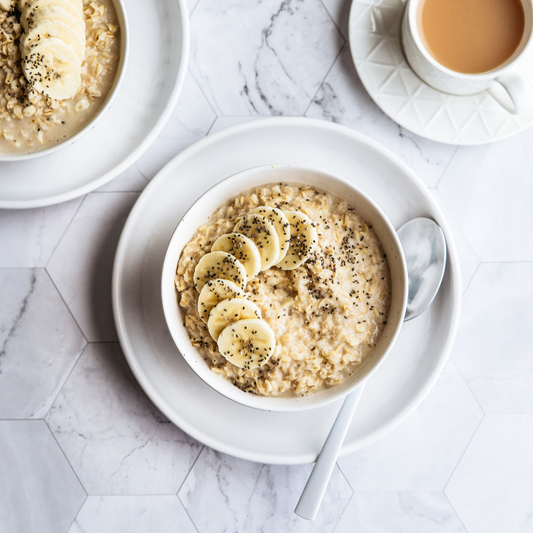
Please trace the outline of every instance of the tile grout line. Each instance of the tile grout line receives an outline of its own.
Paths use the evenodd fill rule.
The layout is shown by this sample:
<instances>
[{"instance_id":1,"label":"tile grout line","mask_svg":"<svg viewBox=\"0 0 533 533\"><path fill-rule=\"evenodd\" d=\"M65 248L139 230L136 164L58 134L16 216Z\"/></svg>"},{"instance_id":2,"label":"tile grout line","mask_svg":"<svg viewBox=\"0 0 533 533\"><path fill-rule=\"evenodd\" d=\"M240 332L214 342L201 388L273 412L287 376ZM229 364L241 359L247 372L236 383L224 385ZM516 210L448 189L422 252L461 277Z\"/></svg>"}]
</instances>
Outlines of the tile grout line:
<instances>
[{"instance_id":1,"label":"tile grout line","mask_svg":"<svg viewBox=\"0 0 533 533\"><path fill-rule=\"evenodd\" d=\"M347 39L345 38L343 33L331 14L326 6L323 1L324 0L319 0L320 4L322 5L326 12L329 18L336 28L346 43Z\"/></svg>"},{"instance_id":2,"label":"tile grout line","mask_svg":"<svg viewBox=\"0 0 533 533\"><path fill-rule=\"evenodd\" d=\"M184 478L183 482L182 483L179 487L175 494L176 494L179 500L179 493L183 487L187 479L192 471L198 460L201 455L206 447L207 446L203 444L200 446L202 446L197 456L193 462L187 473Z\"/></svg>"},{"instance_id":3,"label":"tile grout line","mask_svg":"<svg viewBox=\"0 0 533 533\"><path fill-rule=\"evenodd\" d=\"M457 469L465 454L472 442L486 416L485 412L484 414L480 421L467 445L464 449L451 474L448 480L444 486L442 490L443 494L445 494L445 491Z\"/></svg>"},{"instance_id":4,"label":"tile grout line","mask_svg":"<svg viewBox=\"0 0 533 533\"><path fill-rule=\"evenodd\" d=\"M484 263L480 261L475 270L471 278L467 284L464 288L462 292L463 297L465 295L473 280L477 274L479 270Z\"/></svg>"},{"instance_id":5,"label":"tile grout line","mask_svg":"<svg viewBox=\"0 0 533 533\"><path fill-rule=\"evenodd\" d=\"M50 255L48 259L44 264L42 268L46 268L51 260L64 237L76 217L82 206L84 204L89 193L86 193L82 199L79 205L68 224Z\"/></svg>"},{"instance_id":6,"label":"tile grout line","mask_svg":"<svg viewBox=\"0 0 533 533\"><path fill-rule=\"evenodd\" d=\"M181 507L184 511L189 519L190 523L192 524L194 528L197 533L200 533L196 525L188 511L181 500L180 499L177 493L173 495L174 496L178 502Z\"/></svg>"},{"instance_id":7,"label":"tile grout line","mask_svg":"<svg viewBox=\"0 0 533 533\"><path fill-rule=\"evenodd\" d=\"M204 444L201 449L186 475L182 483L175 494L175 496L181 506L184 510L197 533L200 533L190 514L188 510L180 499L179 494L189 476L200 457L206 447Z\"/></svg>"},{"instance_id":8,"label":"tile grout line","mask_svg":"<svg viewBox=\"0 0 533 533\"><path fill-rule=\"evenodd\" d=\"M318 94L322 88L328 76L333 68L336 64L348 44L341 33L341 37L343 38L344 42L340 48L340 49L326 73L323 79L320 83L318 87L309 104L302 115L297 115L305 118L307 113L311 107L315 100Z\"/></svg>"},{"instance_id":9,"label":"tile grout line","mask_svg":"<svg viewBox=\"0 0 533 533\"><path fill-rule=\"evenodd\" d=\"M188 14L188 15L189 20L192 16L199 3L200 0L196 0L196 2L192 9L191 10Z\"/></svg>"},{"instance_id":10,"label":"tile grout line","mask_svg":"<svg viewBox=\"0 0 533 533\"><path fill-rule=\"evenodd\" d=\"M446 173L450 165L454 159L461 145L457 145L452 156L449 161L434 187L436 190L442 179Z\"/></svg>"},{"instance_id":11,"label":"tile grout line","mask_svg":"<svg viewBox=\"0 0 533 533\"><path fill-rule=\"evenodd\" d=\"M443 490L442 493L444 497L445 497L449 504L452 509L457 517L459 521L462 525L464 529L467 533L469 533L467 528L463 521L456 510L452 503L448 497Z\"/></svg>"},{"instance_id":12,"label":"tile grout line","mask_svg":"<svg viewBox=\"0 0 533 533\"><path fill-rule=\"evenodd\" d=\"M80 352L70 371L64 380L59 390L52 401L48 410L43 417L43 421L44 419L46 422L46 418L50 412L54 404L58 398L70 377L74 371L82 356L86 350L90 343L87 341L83 348ZM50 429L51 433L53 431ZM86 341L85 337L84 338Z\"/></svg>"},{"instance_id":13,"label":"tile grout line","mask_svg":"<svg viewBox=\"0 0 533 533\"><path fill-rule=\"evenodd\" d=\"M211 125L208 129L204 136L204 138L208 136L210 133L215 124L219 117L217 116L216 115Z\"/></svg>"},{"instance_id":14,"label":"tile grout line","mask_svg":"<svg viewBox=\"0 0 533 533\"><path fill-rule=\"evenodd\" d=\"M59 296L79 330L82 336L86 343L86 345L90 343L80 325L76 319L69 306L65 300L59 289L55 283L51 275L47 269L47 267L43 267L43 269L50 280L53 286L57 292ZM84 351L86 346L85 345L82 351Z\"/></svg>"},{"instance_id":15,"label":"tile grout line","mask_svg":"<svg viewBox=\"0 0 533 533\"><path fill-rule=\"evenodd\" d=\"M478 399L472 390L467 380L466 380L452 355L450 354L449 360L451 360L470 393L483 414L482 419L482 421L487 414L480 403Z\"/></svg>"},{"instance_id":16,"label":"tile grout line","mask_svg":"<svg viewBox=\"0 0 533 533\"><path fill-rule=\"evenodd\" d=\"M201 92L208 105L214 114L215 116L215 121L219 115L217 111L216 111L208 98L205 93L203 88L196 78L190 67L190 57L189 60L189 64L187 69L194 82L197 85Z\"/></svg>"},{"instance_id":17,"label":"tile grout line","mask_svg":"<svg viewBox=\"0 0 533 533\"><path fill-rule=\"evenodd\" d=\"M79 513L89 495L86 490L77 473L74 469L72 465L58 441L55 435L51 429L46 419L42 419L48 429L53 438L70 468L78 481L86 497L84 501L76 513L76 518Z\"/></svg>"},{"instance_id":18,"label":"tile grout line","mask_svg":"<svg viewBox=\"0 0 533 533\"><path fill-rule=\"evenodd\" d=\"M331 532L331 533L335 533L336 530L349 505L350 505L355 496L356 492L353 488L339 464L338 465L338 462L335 463L341 474L352 491L352 493L337 521L334 527ZM357 453L357 450L356 452L353 453Z\"/></svg>"}]
</instances>

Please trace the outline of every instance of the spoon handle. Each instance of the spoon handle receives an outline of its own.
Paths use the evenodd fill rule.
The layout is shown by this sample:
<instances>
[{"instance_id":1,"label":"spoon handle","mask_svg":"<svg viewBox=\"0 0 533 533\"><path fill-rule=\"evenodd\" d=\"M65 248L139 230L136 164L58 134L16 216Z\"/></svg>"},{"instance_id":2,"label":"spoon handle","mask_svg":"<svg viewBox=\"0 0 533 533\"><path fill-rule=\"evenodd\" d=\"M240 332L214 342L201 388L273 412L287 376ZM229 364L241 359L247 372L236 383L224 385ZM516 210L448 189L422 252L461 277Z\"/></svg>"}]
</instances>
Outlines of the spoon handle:
<instances>
[{"instance_id":1,"label":"spoon handle","mask_svg":"<svg viewBox=\"0 0 533 533\"><path fill-rule=\"evenodd\" d=\"M347 432L358 404L364 388L364 384L346 397L324 445L320 453L296 508L295 513L302 518L313 521L316 516L331 476L334 467Z\"/></svg>"}]
</instances>

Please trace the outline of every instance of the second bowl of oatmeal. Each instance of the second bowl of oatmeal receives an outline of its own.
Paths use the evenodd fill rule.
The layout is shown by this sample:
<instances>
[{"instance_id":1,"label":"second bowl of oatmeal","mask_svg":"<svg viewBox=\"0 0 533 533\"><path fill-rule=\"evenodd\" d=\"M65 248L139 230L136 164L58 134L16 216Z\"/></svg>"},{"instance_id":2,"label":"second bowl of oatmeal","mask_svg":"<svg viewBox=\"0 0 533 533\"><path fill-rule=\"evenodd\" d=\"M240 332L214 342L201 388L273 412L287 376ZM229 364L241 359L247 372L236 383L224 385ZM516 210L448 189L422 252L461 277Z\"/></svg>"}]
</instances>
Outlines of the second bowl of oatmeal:
<instances>
[{"instance_id":1,"label":"second bowl of oatmeal","mask_svg":"<svg viewBox=\"0 0 533 533\"><path fill-rule=\"evenodd\" d=\"M168 247L162 273L162 300L165 317L172 337L182 355L200 378L224 396L249 407L274 411L296 411L318 407L344 397L372 375L390 352L403 323L407 296L407 273L404 256L396 232L382 211L367 195L349 182L323 171L287 165L273 165L246 170L224 180L206 192L189 210L178 224Z\"/></svg>"},{"instance_id":2,"label":"second bowl of oatmeal","mask_svg":"<svg viewBox=\"0 0 533 533\"><path fill-rule=\"evenodd\" d=\"M0 161L24 160L47 155L75 142L92 129L110 106L123 79L128 53L128 27L122 0L4 0L0 5Z\"/></svg>"}]
</instances>

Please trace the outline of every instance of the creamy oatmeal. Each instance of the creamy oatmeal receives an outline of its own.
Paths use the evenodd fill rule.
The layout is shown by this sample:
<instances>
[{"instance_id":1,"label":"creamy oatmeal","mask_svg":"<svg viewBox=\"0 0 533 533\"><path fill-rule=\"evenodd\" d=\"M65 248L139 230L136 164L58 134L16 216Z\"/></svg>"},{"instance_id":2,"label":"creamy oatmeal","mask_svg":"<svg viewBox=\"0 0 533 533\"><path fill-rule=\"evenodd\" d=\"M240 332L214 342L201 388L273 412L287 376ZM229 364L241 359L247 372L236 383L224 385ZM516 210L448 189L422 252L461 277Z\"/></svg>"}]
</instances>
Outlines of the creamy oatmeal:
<instances>
[{"instance_id":1,"label":"creamy oatmeal","mask_svg":"<svg viewBox=\"0 0 533 533\"><path fill-rule=\"evenodd\" d=\"M79 74L81 81L75 95L67 99L54 99L33 88L26 78L31 78L23 64L25 57L22 53L25 35L40 21L31 19L31 24L25 29L21 24L21 12L24 8L22 3L27 3L33 0L0 0L0 153L23 153L45 149L74 135L82 129L100 109L115 79L120 55L120 44L119 27L116 12L112 0L85 1L79 0L80 14L85 24L85 49L82 57L83 36L72 35L76 45L75 50L82 59ZM62 27L65 33L58 36L70 40L71 31L63 25L68 18L53 23ZM47 10L47 15L64 11L53 6L41 8Z\"/></svg>"},{"instance_id":2,"label":"creamy oatmeal","mask_svg":"<svg viewBox=\"0 0 533 533\"><path fill-rule=\"evenodd\" d=\"M193 343L202 354L212 371L224 377L244 391L267 396L307 395L338 384L357 369L377 344L386 323L390 304L391 283L388 262L373 229L342 199L311 187L280 184L258 188L255 192L242 195L223 204L198 231L184 249L179 261L175 282L186 328ZM276 340L274 352L265 364L254 369L239 368L223 357L198 312L199 294L194 285L194 273L199 260L210 252L214 242L225 234L231 234L237 223L259 206L272 206L287 212L299 211L309 216L317 230L318 240L309 258L295 270L283 270L275 266L261 272L244 286L245 297L255 304L274 333ZM228 293L227 297L242 297L239 293Z\"/></svg>"}]
</instances>

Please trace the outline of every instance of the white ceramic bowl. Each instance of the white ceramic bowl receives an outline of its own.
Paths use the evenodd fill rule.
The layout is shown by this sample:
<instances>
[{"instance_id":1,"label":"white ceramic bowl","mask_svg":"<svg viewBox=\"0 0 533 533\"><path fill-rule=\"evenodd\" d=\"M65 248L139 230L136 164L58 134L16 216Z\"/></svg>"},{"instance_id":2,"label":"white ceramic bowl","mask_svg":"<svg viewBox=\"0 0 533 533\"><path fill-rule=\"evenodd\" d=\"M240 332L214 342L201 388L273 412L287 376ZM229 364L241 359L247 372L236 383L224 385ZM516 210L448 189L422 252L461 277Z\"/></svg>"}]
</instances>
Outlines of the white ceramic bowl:
<instances>
[{"instance_id":1,"label":"white ceramic bowl","mask_svg":"<svg viewBox=\"0 0 533 533\"><path fill-rule=\"evenodd\" d=\"M128 25L123 0L112 0L113 4L115 8L120 29L120 56L114 81L99 110L83 128L74 135L66 138L62 141L44 149L23 153L14 154L0 153L0 161L16 161L27 160L51 154L52 153L74 143L89 131L93 129L97 123L110 107L115 97L122 82L126 68L127 60L129 53L129 36Z\"/></svg>"},{"instance_id":2,"label":"white ceramic bowl","mask_svg":"<svg viewBox=\"0 0 533 533\"><path fill-rule=\"evenodd\" d=\"M319 407L345 396L369 378L378 368L392 348L401 328L405 313L407 294L407 271L402 249L395 230L379 207L364 193L348 181L319 170L286 165L274 165L254 168L241 172L222 181L210 189L196 201L179 222L167 249L162 272L162 300L164 313L172 338L183 357L200 378L219 393L234 401L249 407L271 411L297 411ZM389 317L381 338L371 356L349 377L339 385L309 396L292 398L270 398L243 392L222 377L212 372L202 356L192 344L183 323L182 310L178 304L174 280L177 264L183 249L197 230L217 208L228 200L244 192L253 191L257 186L281 182L305 184L313 186L341 197L357 210L374 229L388 258L391 273L392 295Z\"/></svg>"}]
</instances>

